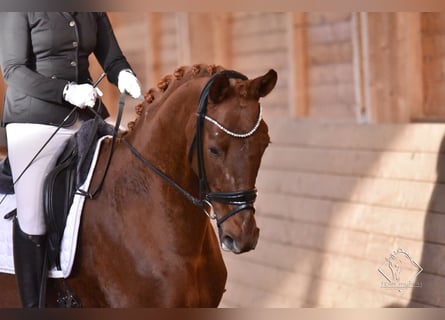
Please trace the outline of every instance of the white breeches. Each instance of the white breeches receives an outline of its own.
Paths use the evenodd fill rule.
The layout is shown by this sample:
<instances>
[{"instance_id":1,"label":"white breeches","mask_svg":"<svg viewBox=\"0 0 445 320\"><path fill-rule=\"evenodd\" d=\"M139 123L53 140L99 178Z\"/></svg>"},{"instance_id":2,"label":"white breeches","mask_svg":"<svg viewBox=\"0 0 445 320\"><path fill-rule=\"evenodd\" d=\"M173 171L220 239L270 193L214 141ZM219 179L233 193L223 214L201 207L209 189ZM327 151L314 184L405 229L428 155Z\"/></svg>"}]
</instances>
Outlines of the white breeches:
<instances>
[{"instance_id":1,"label":"white breeches","mask_svg":"<svg viewBox=\"0 0 445 320\"><path fill-rule=\"evenodd\" d=\"M42 235L46 233L46 228L43 207L43 187L45 178L50 171L55 167L56 162L64 147L67 140L76 133L82 123L78 122L72 126L60 129L57 133L50 141L39 155L14 186L17 204L17 216L22 231L31 235ZM21 123L10 123L6 127L8 154L12 172L13 179L15 182L32 159L55 131L57 127L48 125Z\"/></svg>"}]
</instances>

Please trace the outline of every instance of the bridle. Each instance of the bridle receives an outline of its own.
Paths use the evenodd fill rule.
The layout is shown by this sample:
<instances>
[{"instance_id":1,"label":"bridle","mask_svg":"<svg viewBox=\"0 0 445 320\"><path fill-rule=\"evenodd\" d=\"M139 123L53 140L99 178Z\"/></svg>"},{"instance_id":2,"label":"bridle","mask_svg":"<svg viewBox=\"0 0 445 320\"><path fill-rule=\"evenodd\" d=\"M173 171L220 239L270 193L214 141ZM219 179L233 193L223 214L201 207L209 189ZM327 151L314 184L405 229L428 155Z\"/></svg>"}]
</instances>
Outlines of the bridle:
<instances>
[{"instance_id":1,"label":"bridle","mask_svg":"<svg viewBox=\"0 0 445 320\"><path fill-rule=\"evenodd\" d=\"M212 201L228 205L237 206L235 208L217 220L217 225L219 226L230 217L244 210L249 209L255 211L253 204L257 195L257 189L255 188L248 190L229 192L212 192L209 187L205 168L203 152L203 133L204 119L219 127L225 133L237 138L245 138L253 134L258 127L261 121L261 108L259 115L258 120L252 130L244 134L236 133L229 130L215 120L207 116L208 95L210 88L217 77L224 75L229 77L243 80L247 80L246 76L234 71L225 70L212 76L201 91L197 116L196 131L194 141L197 150L198 172L199 179L200 197L210 208L213 211Z\"/></svg>"},{"instance_id":2,"label":"bridle","mask_svg":"<svg viewBox=\"0 0 445 320\"><path fill-rule=\"evenodd\" d=\"M194 148L196 146L197 154L199 185L199 199L193 196L148 161L127 141L123 137L122 140L134 155L147 167L153 171L185 196L190 201L195 205L202 209L207 216L211 219L215 219L218 227L229 218L242 211L248 209L254 213L255 209L253 205L257 195L257 188L247 190L228 192L212 192L208 184L204 161L203 144L203 133L204 121L208 121L215 125L228 135L237 138L246 138L252 135L258 128L262 119L261 106L257 121L252 129L244 133L236 133L226 128L217 121L207 115L208 96L210 88L218 76L225 75L231 78L247 80L247 77L235 71L224 70L213 75L208 81L203 88L200 95L197 115L197 119L195 135L189 153L192 157ZM235 208L218 219L213 208L212 201L227 205L236 206Z\"/></svg>"}]
</instances>

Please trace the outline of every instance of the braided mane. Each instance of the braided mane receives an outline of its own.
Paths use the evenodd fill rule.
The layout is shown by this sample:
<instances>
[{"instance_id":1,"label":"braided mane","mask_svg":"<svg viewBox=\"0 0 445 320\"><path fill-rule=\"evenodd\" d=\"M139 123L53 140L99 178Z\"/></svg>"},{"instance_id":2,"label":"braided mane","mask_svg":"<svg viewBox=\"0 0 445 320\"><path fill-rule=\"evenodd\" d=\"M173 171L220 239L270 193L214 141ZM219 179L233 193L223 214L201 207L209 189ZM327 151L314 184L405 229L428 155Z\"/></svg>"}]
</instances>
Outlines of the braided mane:
<instances>
[{"instance_id":1,"label":"braided mane","mask_svg":"<svg viewBox=\"0 0 445 320\"><path fill-rule=\"evenodd\" d=\"M136 106L135 109L137 115L136 119L128 123L128 132L132 131L140 117L144 112L156 112L157 108L173 91L184 83L192 79L208 76L211 76L216 73L225 70L223 67L214 65L197 64L192 66L183 66L179 67L171 74L166 75L160 80L155 88L152 88L147 91L144 96L144 101ZM148 111L148 105L152 106Z\"/></svg>"}]
</instances>

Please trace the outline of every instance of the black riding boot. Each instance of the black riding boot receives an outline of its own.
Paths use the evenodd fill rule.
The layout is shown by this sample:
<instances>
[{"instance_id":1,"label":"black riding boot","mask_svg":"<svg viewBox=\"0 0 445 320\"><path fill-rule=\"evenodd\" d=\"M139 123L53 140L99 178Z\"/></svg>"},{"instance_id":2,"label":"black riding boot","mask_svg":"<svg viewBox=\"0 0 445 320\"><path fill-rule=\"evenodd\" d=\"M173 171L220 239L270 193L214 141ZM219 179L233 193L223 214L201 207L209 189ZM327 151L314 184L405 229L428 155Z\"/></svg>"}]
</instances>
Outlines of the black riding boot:
<instances>
[{"instance_id":1,"label":"black riding boot","mask_svg":"<svg viewBox=\"0 0 445 320\"><path fill-rule=\"evenodd\" d=\"M17 219L15 217L13 224L13 248L14 264L17 282L18 284L22 306L28 308L39 307L39 299L42 281L46 281L46 272L44 272L44 266L46 243L46 236L42 236L28 235L21 230ZM44 275L45 279L41 280Z\"/></svg>"}]
</instances>

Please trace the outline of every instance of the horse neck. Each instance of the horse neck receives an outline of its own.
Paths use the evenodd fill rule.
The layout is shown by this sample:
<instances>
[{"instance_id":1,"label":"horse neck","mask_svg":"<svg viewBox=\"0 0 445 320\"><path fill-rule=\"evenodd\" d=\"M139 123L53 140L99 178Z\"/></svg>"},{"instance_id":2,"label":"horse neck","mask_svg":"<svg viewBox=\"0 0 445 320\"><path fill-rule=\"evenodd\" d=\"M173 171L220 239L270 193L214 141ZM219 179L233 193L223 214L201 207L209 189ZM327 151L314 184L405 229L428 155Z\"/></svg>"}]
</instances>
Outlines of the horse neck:
<instances>
[{"instance_id":1,"label":"horse neck","mask_svg":"<svg viewBox=\"0 0 445 320\"><path fill-rule=\"evenodd\" d=\"M152 164L193 196L197 197L199 193L198 179L191 166L188 155L193 138L196 119L197 103L204 80L196 81L185 89L179 89L168 97L164 99L161 105L145 105L142 113L135 126L125 139L130 143ZM162 189L169 184L159 177L155 177L156 185L161 191L164 205L168 206L168 210L153 212L157 219L161 219L163 224L170 224L168 228L178 237L182 237L181 245L185 244L187 238L187 245L180 250L185 254L194 254L201 251L206 238L212 230L208 220L201 210L172 188ZM132 156L134 164L130 170L140 170L136 158ZM148 174L152 175L149 169L145 169ZM191 236L190 230L195 230ZM150 111L149 108L158 108ZM164 215L170 215L169 219Z\"/></svg>"},{"instance_id":2,"label":"horse neck","mask_svg":"<svg viewBox=\"0 0 445 320\"><path fill-rule=\"evenodd\" d=\"M192 141L196 120L197 103L201 88L206 79L191 79L187 87L178 87L171 93L160 98L157 104L150 105L145 103L142 114L133 130L128 136L127 140L147 159L155 166L176 182L185 187L190 187L196 185L196 176L193 172L189 161L188 154Z\"/></svg>"}]
</instances>

